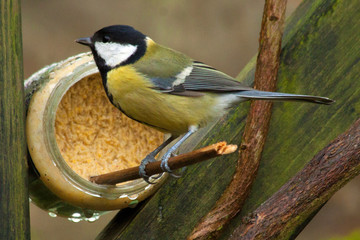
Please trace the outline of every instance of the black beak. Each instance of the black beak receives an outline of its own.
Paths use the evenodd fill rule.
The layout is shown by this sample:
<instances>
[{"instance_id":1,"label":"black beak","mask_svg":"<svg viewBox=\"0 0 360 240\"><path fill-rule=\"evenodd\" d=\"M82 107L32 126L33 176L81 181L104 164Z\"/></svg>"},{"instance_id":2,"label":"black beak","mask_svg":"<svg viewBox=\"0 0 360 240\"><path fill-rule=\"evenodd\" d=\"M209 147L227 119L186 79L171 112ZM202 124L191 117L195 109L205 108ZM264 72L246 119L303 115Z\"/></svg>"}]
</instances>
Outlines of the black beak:
<instances>
[{"instance_id":1,"label":"black beak","mask_svg":"<svg viewBox=\"0 0 360 240\"><path fill-rule=\"evenodd\" d=\"M80 38L76 40L75 41L80 44L84 45L89 46L92 44L91 38L90 37L86 37L84 38Z\"/></svg>"}]
</instances>

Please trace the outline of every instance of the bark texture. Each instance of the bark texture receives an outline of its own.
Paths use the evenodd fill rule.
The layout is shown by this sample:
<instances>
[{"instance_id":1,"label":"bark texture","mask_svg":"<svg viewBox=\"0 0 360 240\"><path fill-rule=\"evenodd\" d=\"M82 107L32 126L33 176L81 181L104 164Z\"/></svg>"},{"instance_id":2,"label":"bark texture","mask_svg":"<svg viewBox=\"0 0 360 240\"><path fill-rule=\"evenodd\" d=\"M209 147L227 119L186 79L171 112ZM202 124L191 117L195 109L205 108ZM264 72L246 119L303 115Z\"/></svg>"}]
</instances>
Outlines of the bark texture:
<instances>
[{"instance_id":1,"label":"bark texture","mask_svg":"<svg viewBox=\"0 0 360 240\"><path fill-rule=\"evenodd\" d=\"M30 239L29 214L27 180L26 149L25 141L23 79L22 46L20 3L18 0L5 0L0 2L0 214L1 218L0 223L0 239Z\"/></svg>"}]
</instances>

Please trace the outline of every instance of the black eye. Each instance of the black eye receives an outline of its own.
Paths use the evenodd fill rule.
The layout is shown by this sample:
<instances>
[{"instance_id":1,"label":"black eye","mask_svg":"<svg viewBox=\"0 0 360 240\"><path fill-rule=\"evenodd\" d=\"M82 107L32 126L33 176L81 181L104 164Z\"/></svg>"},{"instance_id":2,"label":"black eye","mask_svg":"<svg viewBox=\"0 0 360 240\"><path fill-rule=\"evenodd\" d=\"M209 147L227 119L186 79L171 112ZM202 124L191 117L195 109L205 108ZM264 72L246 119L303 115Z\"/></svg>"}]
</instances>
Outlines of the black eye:
<instances>
[{"instance_id":1,"label":"black eye","mask_svg":"<svg viewBox=\"0 0 360 240\"><path fill-rule=\"evenodd\" d=\"M105 43L110 42L110 37L106 35L104 36L102 41Z\"/></svg>"}]
</instances>

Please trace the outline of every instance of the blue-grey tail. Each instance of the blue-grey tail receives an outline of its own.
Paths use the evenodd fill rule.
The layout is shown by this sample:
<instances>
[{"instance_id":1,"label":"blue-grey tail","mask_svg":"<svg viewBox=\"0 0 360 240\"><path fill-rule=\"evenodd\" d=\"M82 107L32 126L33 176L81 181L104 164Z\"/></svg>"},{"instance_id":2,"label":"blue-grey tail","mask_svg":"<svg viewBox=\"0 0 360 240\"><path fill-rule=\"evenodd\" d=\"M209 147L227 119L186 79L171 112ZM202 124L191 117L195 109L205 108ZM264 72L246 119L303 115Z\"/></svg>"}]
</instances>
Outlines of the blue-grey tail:
<instances>
[{"instance_id":1,"label":"blue-grey tail","mask_svg":"<svg viewBox=\"0 0 360 240\"><path fill-rule=\"evenodd\" d=\"M248 99L261 100L268 100L289 101L302 101L328 105L334 102L334 100L325 97L306 95L290 94L286 93L274 92L270 92L254 90L249 90L245 91L241 91L237 93L238 96L242 98Z\"/></svg>"}]
</instances>

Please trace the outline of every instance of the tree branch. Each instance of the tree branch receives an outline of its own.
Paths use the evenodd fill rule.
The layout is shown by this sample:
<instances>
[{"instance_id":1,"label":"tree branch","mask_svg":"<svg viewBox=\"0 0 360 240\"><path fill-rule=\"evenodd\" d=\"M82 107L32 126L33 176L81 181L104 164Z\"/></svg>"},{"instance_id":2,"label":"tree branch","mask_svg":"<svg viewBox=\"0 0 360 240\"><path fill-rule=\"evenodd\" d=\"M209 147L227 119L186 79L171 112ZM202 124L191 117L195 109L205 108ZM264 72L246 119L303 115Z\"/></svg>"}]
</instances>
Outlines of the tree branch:
<instances>
[{"instance_id":1,"label":"tree branch","mask_svg":"<svg viewBox=\"0 0 360 240\"><path fill-rule=\"evenodd\" d=\"M228 224L233 217L240 211L250 191L251 185L255 179L268 130L271 116L272 103L268 101L253 101L251 105L250 111L248 115L239 155L238 164L236 171L231 182L221 197L216 203L214 207L198 224L187 239L206 239L219 236L220 232L224 225ZM283 32L286 6L286 0L266 0L264 10L259 45L259 51L256 68L254 84L255 89L270 91L275 91L281 47L281 41Z\"/></svg>"},{"instance_id":2,"label":"tree branch","mask_svg":"<svg viewBox=\"0 0 360 240\"><path fill-rule=\"evenodd\" d=\"M358 119L347 131L339 136L326 147L319 152L306 166L272 196L258 208L244 219L244 224L240 225L234 232L231 239L265 239L272 239L275 237L279 239L284 239L295 238L302 228L299 228L299 223L305 222L311 215L330 199L332 195L349 181L360 173L360 119Z\"/></svg>"},{"instance_id":3,"label":"tree branch","mask_svg":"<svg viewBox=\"0 0 360 240\"><path fill-rule=\"evenodd\" d=\"M225 142L220 142L188 153L187 153L176 156L169 159L168 163L170 168L174 170L185 166L193 164L213 158L219 156L232 153L236 151L237 147L236 145L229 145ZM119 183L140 178L139 173L139 166L134 167L113 172L101 175L95 176L90 177L90 181L99 184L115 184ZM147 174L152 175L162 173L163 171L160 166L160 161L158 161L147 164L145 170Z\"/></svg>"}]
</instances>

